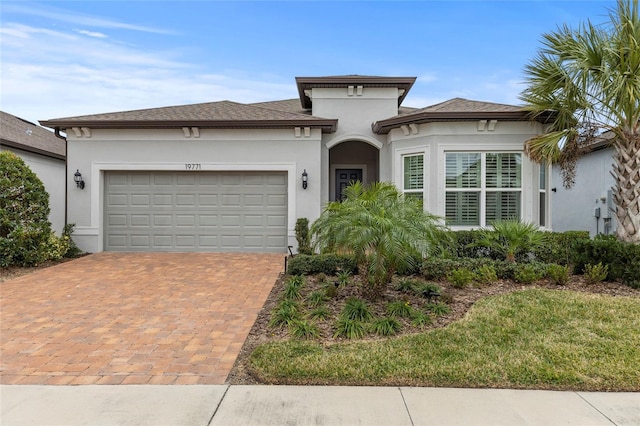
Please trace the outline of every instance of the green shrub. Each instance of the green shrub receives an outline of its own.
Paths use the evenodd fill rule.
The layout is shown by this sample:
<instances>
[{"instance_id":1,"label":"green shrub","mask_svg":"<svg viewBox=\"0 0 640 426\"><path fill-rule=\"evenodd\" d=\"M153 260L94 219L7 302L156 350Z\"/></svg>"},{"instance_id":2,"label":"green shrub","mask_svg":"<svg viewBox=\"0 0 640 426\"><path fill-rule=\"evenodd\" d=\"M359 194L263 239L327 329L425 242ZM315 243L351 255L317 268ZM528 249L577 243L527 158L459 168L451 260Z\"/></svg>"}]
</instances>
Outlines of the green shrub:
<instances>
[{"instance_id":1,"label":"green shrub","mask_svg":"<svg viewBox=\"0 0 640 426\"><path fill-rule=\"evenodd\" d=\"M566 265L549 264L547 268L547 275L552 283L558 285L565 285L569 281L570 275L570 267Z\"/></svg>"},{"instance_id":2,"label":"green shrub","mask_svg":"<svg viewBox=\"0 0 640 426\"><path fill-rule=\"evenodd\" d=\"M401 300L396 300L387 304L386 309L387 314L393 317L400 317L407 318L411 316L413 310L409 303Z\"/></svg>"},{"instance_id":3,"label":"green shrub","mask_svg":"<svg viewBox=\"0 0 640 426\"><path fill-rule=\"evenodd\" d=\"M371 310L367 304L361 299L355 297L351 297L347 299L340 316L347 319L362 321L367 321L373 318Z\"/></svg>"},{"instance_id":4,"label":"green shrub","mask_svg":"<svg viewBox=\"0 0 640 426\"><path fill-rule=\"evenodd\" d=\"M553 263L561 265L568 265L572 262L573 252L577 241L584 240L589 240L589 231L568 231L566 232L551 232L546 234L547 243L533 248L532 252L536 260L545 263Z\"/></svg>"},{"instance_id":5,"label":"green shrub","mask_svg":"<svg viewBox=\"0 0 640 426\"><path fill-rule=\"evenodd\" d=\"M338 294L338 288L334 283L328 282L324 287L325 294L327 298L331 299L335 298Z\"/></svg>"},{"instance_id":6,"label":"green shrub","mask_svg":"<svg viewBox=\"0 0 640 426\"><path fill-rule=\"evenodd\" d=\"M345 337L349 339L357 339L362 338L366 334L366 330L365 325L362 321L343 317L341 315L336 322L335 326L335 330L334 337Z\"/></svg>"},{"instance_id":7,"label":"green shrub","mask_svg":"<svg viewBox=\"0 0 640 426\"><path fill-rule=\"evenodd\" d=\"M298 246L298 253L306 255L312 255L313 253L311 246L309 227L309 222L307 218L298 218L296 222L295 229L295 233Z\"/></svg>"},{"instance_id":8,"label":"green shrub","mask_svg":"<svg viewBox=\"0 0 640 426\"><path fill-rule=\"evenodd\" d=\"M438 303L428 303L425 305L425 309L430 312L437 316L440 316L445 315L451 313L451 309L447 304L440 302L436 302Z\"/></svg>"},{"instance_id":9,"label":"green shrub","mask_svg":"<svg viewBox=\"0 0 640 426\"><path fill-rule=\"evenodd\" d=\"M595 284L601 282L605 280L608 274L608 265L604 265L600 262L594 265L590 264L585 265L584 272L584 277L588 284Z\"/></svg>"},{"instance_id":10,"label":"green shrub","mask_svg":"<svg viewBox=\"0 0 640 426\"><path fill-rule=\"evenodd\" d=\"M422 274L426 279L437 280L445 279L453 270L458 268L461 266L461 262L456 259L452 259L437 257L432 257L424 260L422 266Z\"/></svg>"},{"instance_id":11,"label":"green shrub","mask_svg":"<svg viewBox=\"0 0 640 426\"><path fill-rule=\"evenodd\" d=\"M394 317L385 317L376 319L371 325L371 331L376 334L383 336L389 336L397 334L400 330L401 326L400 322Z\"/></svg>"},{"instance_id":12,"label":"green shrub","mask_svg":"<svg viewBox=\"0 0 640 426\"><path fill-rule=\"evenodd\" d=\"M456 288L463 288L467 286L472 282L474 278L474 274L469 269L465 268L458 268L451 271L447 278L452 284Z\"/></svg>"},{"instance_id":13,"label":"green shrub","mask_svg":"<svg viewBox=\"0 0 640 426\"><path fill-rule=\"evenodd\" d=\"M527 264L523 264L517 266L515 273L514 278L517 282L524 284L531 284L541 279L545 276L545 270L542 270L538 265L531 263Z\"/></svg>"},{"instance_id":14,"label":"green shrub","mask_svg":"<svg viewBox=\"0 0 640 426\"><path fill-rule=\"evenodd\" d=\"M511 280L515 279L515 274L517 269L519 265L515 263L507 261L494 261L493 265L496 271L498 279Z\"/></svg>"},{"instance_id":15,"label":"green shrub","mask_svg":"<svg viewBox=\"0 0 640 426\"><path fill-rule=\"evenodd\" d=\"M0 156L0 267L6 267L12 265L28 266L35 265L47 260L51 254L57 255L61 250L57 247L50 247L51 239L51 226L48 217L50 211L49 202L49 196L39 178L31 170L21 158L9 151L1 151Z\"/></svg>"},{"instance_id":16,"label":"green shrub","mask_svg":"<svg viewBox=\"0 0 640 426\"><path fill-rule=\"evenodd\" d=\"M456 231L452 232L455 245L454 253L459 258L482 258L499 259L500 254L492 248L484 246L478 243L484 236L483 232L479 230L465 230L463 231Z\"/></svg>"},{"instance_id":17,"label":"green shrub","mask_svg":"<svg viewBox=\"0 0 640 426\"><path fill-rule=\"evenodd\" d=\"M297 302L288 299L280 302L276 308L271 312L271 318L269 324L272 327L280 327L289 326L294 320L301 319L301 315L300 308Z\"/></svg>"},{"instance_id":18,"label":"green shrub","mask_svg":"<svg viewBox=\"0 0 640 426\"><path fill-rule=\"evenodd\" d=\"M297 338L304 339L314 339L319 337L320 333L318 327L314 324L310 323L307 321L299 319L293 319L290 324L290 330L292 335Z\"/></svg>"},{"instance_id":19,"label":"green shrub","mask_svg":"<svg viewBox=\"0 0 640 426\"><path fill-rule=\"evenodd\" d=\"M579 274L583 273L587 264L593 265L600 263L608 266L608 274L606 280L611 281L616 281L620 280L627 285L634 285L633 283L640 282L640 244L629 243L617 240L615 236L609 236L599 235L591 240L580 240L576 241L575 248L573 252L574 273Z\"/></svg>"},{"instance_id":20,"label":"green shrub","mask_svg":"<svg viewBox=\"0 0 640 426\"><path fill-rule=\"evenodd\" d=\"M490 284L498 280L496 269L493 265L485 264L475 269L474 278L477 281L483 284Z\"/></svg>"},{"instance_id":21,"label":"green shrub","mask_svg":"<svg viewBox=\"0 0 640 426\"><path fill-rule=\"evenodd\" d=\"M353 274L357 273L356 259L352 256L330 254L312 255L307 255L299 254L288 260L287 273L291 275L309 275L323 273L330 275L334 275L341 271L344 271Z\"/></svg>"}]
</instances>

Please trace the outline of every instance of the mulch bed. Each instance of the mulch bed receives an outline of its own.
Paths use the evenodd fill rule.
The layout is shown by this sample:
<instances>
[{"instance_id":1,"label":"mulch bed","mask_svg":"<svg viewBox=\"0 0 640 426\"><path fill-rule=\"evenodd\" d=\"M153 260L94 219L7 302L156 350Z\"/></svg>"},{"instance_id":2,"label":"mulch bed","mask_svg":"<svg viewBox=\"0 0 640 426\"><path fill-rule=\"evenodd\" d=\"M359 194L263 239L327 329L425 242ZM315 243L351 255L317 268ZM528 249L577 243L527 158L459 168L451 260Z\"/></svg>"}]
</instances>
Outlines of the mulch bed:
<instances>
[{"instance_id":1,"label":"mulch bed","mask_svg":"<svg viewBox=\"0 0 640 426\"><path fill-rule=\"evenodd\" d=\"M407 320L403 320L403 327L400 336L445 326L463 317L474 303L481 298L535 287L563 291L567 290L617 296L631 296L640 297L640 291L618 283L608 282L593 284L586 283L582 276L572 276L569 282L563 286L555 285L546 280L539 281L532 285L524 285L510 281L501 280L486 286L469 286L462 289L456 288L445 282L436 283L443 289L443 300L447 300L451 313L436 317L431 325L423 328L416 328ZM257 318L227 379L228 384L258 384L262 383L251 373L248 361L253 349L262 344L290 338L288 330L271 327L269 324L271 312L282 298L284 283L287 277L282 275L276 283ZM340 288L338 296L325 303L332 313L331 319L320 323L321 343L329 345L346 339L334 337L331 325L343 305L346 298L353 295L358 296L357 285L358 278L354 277L355 284L348 287ZM382 300L375 302L367 302L376 316L384 315L387 302L395 300L403 300L415 307L423 306L426 300L420 296L399 292L392 289L393 285L390 285ZM320 289L324 286L316 277L310 276L306 278L304 294ZM366 340L382 339L382 337L367 335ZM335 281L335 276L329 278Z\"/></svg>"}]
</instances>

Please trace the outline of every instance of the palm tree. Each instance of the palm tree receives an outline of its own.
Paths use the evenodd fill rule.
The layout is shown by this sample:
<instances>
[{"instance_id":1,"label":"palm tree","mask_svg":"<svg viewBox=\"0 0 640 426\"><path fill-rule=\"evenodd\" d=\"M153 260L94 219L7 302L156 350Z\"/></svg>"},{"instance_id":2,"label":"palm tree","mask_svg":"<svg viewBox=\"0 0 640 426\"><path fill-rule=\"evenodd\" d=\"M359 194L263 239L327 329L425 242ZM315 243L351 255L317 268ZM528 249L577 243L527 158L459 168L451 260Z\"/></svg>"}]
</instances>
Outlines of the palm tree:
<instances>
[{"instance_id":1,"label":"palm tree","mask_svg":"<svg viewBox=\"0 0 640 426\"><path fill-rule=\"evenodd\" d=\"M363 297L374 299L381 297L394 272L400 269L415 267L417 262L436 249L438 243L446 239L438 218L424 211L420 203L413 199L407 198L391 183L376 182L366 186L359 182L355 182L344 190L346 198L340 202L336 201L328 204L319 218L312 224L311 231L315 247L322 252L333 252L355 255L363 281Z\"/></svg>"},{"instance_id":2,"label":"palm tree","mask_svg":"<svg viewBox=\"0 0 640 426\"><path fill-rule=\"evenodd\" d=\"M526 141L525 150L535 162L560 163L566 188L573 184L576 161L587 146L599 138L608 137L614 149L612 174L614 179L613 199L619 224L617 228L618 237L625 241L640 242L640 22L638 12L638 0L619 0L615 11L610 11L610 22L603 26L596 26L589 21L575 29L563 25L555 32L543 35L543 45L536 57L525 68L527 87L520 96L533 118L550 114L550 125L546 133Z\"/></svg>"}]
</instances>

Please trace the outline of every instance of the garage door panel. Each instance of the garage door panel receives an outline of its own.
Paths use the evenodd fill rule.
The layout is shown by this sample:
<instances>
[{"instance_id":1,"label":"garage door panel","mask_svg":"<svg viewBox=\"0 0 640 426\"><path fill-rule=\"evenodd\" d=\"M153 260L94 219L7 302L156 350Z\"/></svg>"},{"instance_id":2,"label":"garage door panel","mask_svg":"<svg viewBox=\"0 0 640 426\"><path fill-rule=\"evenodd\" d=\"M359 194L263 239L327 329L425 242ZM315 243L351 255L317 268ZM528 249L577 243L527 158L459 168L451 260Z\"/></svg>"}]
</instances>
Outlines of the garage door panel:
<instances>
[{"instance_id":1,"label":"garage door panel","mask_svg":"<svg viewBox=\"0 0 640 426\"><path fill-rule=\"evenodd\" d=\"M130 214L131 225L132 227L139 226L144 227L148 227L150 224L150 216L147 214L132 214L131 216Z\"/></svg>"},{"instance_id":2,"label":"garage door panel","mask_svg":"<svg viewBox=\"0 0 640 426\"><path fill-rule=\"evenodd\" d=\"M124 251L264 251L285 252L287 244L287 182L286 173L278 172L127 172L106 172L105 183L105 250Z\"/></svg>"},{"instance_id":3,"label":"garage door panel","mask_svg":"<svg viewBox=\"0 0 640 426\"><path fill-rule=\"evenodd\" d=\"M131 247L136 248L150 248L151 238L149 235L131 235L130 238L130 243Z\"/></svg>"},{"instance_id":4,"label":"garage door panel","mask_svg":"<svg viewBox=\"0 0 640 426\"><path fill-rule=\"evenodd\" d=\"M151 183L151 175L144 173L145 174L141 173L139 174L131 175L131 177L130 182L132 186L149 186Z\"/></svg>"}]
</instances>

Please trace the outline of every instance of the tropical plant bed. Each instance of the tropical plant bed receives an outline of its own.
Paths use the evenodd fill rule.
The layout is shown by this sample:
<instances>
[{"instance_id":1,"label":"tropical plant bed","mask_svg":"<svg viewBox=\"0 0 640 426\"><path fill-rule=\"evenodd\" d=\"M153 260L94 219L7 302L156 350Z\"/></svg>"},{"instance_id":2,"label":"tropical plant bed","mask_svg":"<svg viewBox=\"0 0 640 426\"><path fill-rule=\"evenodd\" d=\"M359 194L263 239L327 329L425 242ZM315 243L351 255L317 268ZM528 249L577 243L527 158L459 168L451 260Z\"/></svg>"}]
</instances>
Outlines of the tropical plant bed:
<instances>
[{"instance_id":1,"label":"tropical plant bed","mask_svg":"<svg viewBox=\"0 0 640 426\"><path fill-rule=\"evenodd\" d=\"M418 347L430 338L430 333L436 332L447 333L454 327L459 327L472 306L481 299L485 302L489 296L506 295L525 290L552 290L550 294L564 295L562 301L586 293L610 296L630 296L632 306L640 306L640 291L617 283L604 282L593 284L586 283L582 276L572 276L565 286L552 285L546 280L539 281L532 285L524 285L506 280L500 280L488 285L457 288L445 282L438 282L442 295L438 299L447 304L451 312L438 315L430 313L433 322L417 325L409 318L397 318L401 325L399 332L393 337L381 337L370 331L361 339L349 339L336 335L335 323L347 300L358 296L359 277L352 277L349 285L337 288L337 296L323 302L330 315L324 320L309 321L317 326L318 337L305 340L293 337L289 327L273 326L272 314L284 298L285 284L289 277L283 275L276 283L253 327L227 380L230 384L256 384L260 383L293 384L447 386L599 390L638 390L638 377L630 384L621 384L615 379L611 381L588 381L582 384L571 378L563 380L560 373L551 368L547 379L525 380L518 379L511 381L501 377L480 377L477 381L453 377L443 371L454 367L442 365L443 373L440 380L434 380L433 376L422 377L414 372L386 375L367 370L366 363L377 362L376 370L395 369L395 354L388 361L391 365L385 365L385 361L367 361L361 358L370 353L380 353L390 349L392 354L407 352L407 339L419 339L422 343L413 343ZM336 355L337 364L365 364L364 371L355 374L347 373L341 365L331 372L299 372L290 374L259 371L251 365L251 355L260 345L263 353L258 356L258 363L268 360L270 356L286 356L288 366L302 361L292 358L297 352L304 353L308 351L333 352L326 357ZM365 301L374 317L379 318L387 316L390 302L398 301L424 312L430 312L425 306L428 302L422 295L397 289L397 280L386 291L383 298L375 302ZM299 304L304 306L309 294L325 289L326 284L320 276L307 276ZM467 347L465 341L460 341L458 347L448 348L455 353L468 353L474 345ZM632 351L629 356L640 362L638 351ZM487 368L488 376L503 374ZM316 354L318 358L308 362L314 363L323 358L324 354ZM425 348L424 359L430 359L429 349ZM284 343L275 348L269 347L271 343ZM265 348L273 353L264 355ZM626 297L617 300L628 303ZM336 277L328 277L330 281L336 281ZM305 308L307 315L313 308ZM523 362L527 359L523 353ZM467 368L463 363L460 368Z\"/></svg>"}]
</instances>

